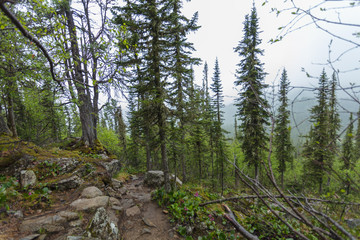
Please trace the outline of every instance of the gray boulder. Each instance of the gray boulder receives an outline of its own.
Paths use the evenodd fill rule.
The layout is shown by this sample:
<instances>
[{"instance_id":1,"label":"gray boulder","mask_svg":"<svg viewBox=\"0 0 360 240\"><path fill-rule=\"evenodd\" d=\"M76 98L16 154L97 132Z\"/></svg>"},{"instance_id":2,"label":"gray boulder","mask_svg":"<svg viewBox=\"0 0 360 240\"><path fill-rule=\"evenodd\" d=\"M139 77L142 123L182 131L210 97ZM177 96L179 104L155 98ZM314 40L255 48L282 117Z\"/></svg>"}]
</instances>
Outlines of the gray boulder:
<instances>
[{"instance_id":1,"label":"gray boulder","mask_svg":"<svg viewBox=\"0 0 360 240\"><path fill-rule=\"evenodd\" d=\"M36 176L34 172L35 171L29 170L22 170L20 173L20 181L21 185L23 188L30 187L34 186L36 184L37 180Z\"/></svg>"},{"instance_id":2,"label":"gray boulder","mask_svg":"<svg viewBox=\"0 0 360 240\"><path fill-rule=\"evenodd\" d=\"M94 198L88 199L78 199L71 203L70 206L77 211L83 211L94 210L100 207L105 207L108 205L109 201L109 197L107 196L99 196Z\"/></svg>"},{"instance_id":3,"label":"gray boulder","mask_svg":"<svg viewBox=\"0 0 360 240\"><path fill-rule=\"evenodd\" d=\"M85 188L82 192L81 195L82 198L94 198L99 196L103 196L103 194L101 190L94 186L93 186Z\"/></svg>"},{"instance_id":4,"label":"gray boulder","mask_svg":"<svg viewBox=\"0 0 360 240\"><path fill-rule=\"evenodd\" d=\"M144 184L150 187L158 188L163 186L164 184L164 175L163 171L148 171L145 175ZM182 185L182 183L180 179L176 178L176 181L177 185ZM174 175L170 175L170 181L175 181L175 177Z\"/></svg>"},{"instance_id":5,"label":"gray boulder","mask_svg":"<svg viewBox=\"0 0 360 240\"><path fill-rule=\"evenodd\" d=\"M112 176L116 173L120 171L121 167L121 164L119 160L113 159L115 160L113 160L109 162L102 162L102 164L105 168L109 174L111 176Z\"/></svg>"},{"instance_id":6,"label":"gray boulder","mask_svg":"<svg viewBox=\"0 0 360 240\"><path fill-rule=\"evenodd\" d=\"M47 160L50 164L57 164L59 167L60 165L59 173L60 175L72 172L80 163L81 162L77 159L73 158L56 158Z\"/></svg>"},{"instance_id":7,"label":"gray boulder","mask_svg":"<svg viewBox=\"0 0 360 240\"><path fill-rule=\"evenodd\" d=\"M109 216L106 211L105 208L101 207L99 208L98 208L88 228L88 237L111 240L117 240L119 237L119 231L117 225L111 221Z\"/></svg>"},{"instance_id":8,"label":"gray boulder","mask_svg":"<svg viewBox=\"0 0 360 240\"><path fill-rule=\"evenodd\" d=\"M75 175L68 178L63 179L50 185L51 190L52 189L56 189L62 191L64 191L70 189L74 189L78 187L85 181L76 175Z\"/></svg>"},{"instance_id":9,"label":"gray boulder","mask_svg":"<svg viewBox=\"0 0 360 240\"><path fill-rule=\"evenodd\" d=\"M20 226L20 232L37 232L41 229L46 231L47 232L51 233L56 232L60 232L65 230L64 225L67 221L66 219L60 216L56 215L53 215L49 216L43 216L38 218L30 219L23 221Z\"/></svg>"}]
</instances>

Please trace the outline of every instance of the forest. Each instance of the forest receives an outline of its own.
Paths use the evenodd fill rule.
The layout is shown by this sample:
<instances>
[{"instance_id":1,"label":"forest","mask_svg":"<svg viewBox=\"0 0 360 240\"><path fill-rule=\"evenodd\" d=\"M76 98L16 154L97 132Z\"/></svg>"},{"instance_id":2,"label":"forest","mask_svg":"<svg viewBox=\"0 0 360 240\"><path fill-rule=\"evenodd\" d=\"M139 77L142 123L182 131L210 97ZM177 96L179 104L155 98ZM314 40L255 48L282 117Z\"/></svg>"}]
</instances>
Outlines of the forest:
<instances>
[{"instance_id":1,"label":"forest","mask_svg":"<svg viewBox=\"0 0 360 240\"><path fill-rule=\"evenodd\" d=\"M313 95L313 106L300 106L306 109L308 129L294 139L294 131L304 131L295 120L293 103L299 96L289 96L289 91L294 88L285 68L280 68L278 81L271 86L268 81L262 58L267 53L261 48L262 34L258 10L272 1L254 1L242 23L243 28L237 45L232 47L238 58L233 85L238 91L233 103L236 109L231 119L225 119L224 91L219 60L212 64L194 56L195 48L187 37L200 29L197 11L190 19L181 12L187 1L177 0L126 0L122 1L102 0L36 0L22 1L0 0L0 135L9 137L0 141L0 167L4 168L18 160L17 149L8 149L9 141L26 141L45 149L62 149L78 151L87 156L97 156L103 152L120 160L127 172L143 173L153 170L161 170L164 174L164 186L156 191L155 195L160 205L167 206L173 219L179 225L178 232L187 239L244 239L312 239L357 239L360 235L360 117L359 84L355 81L349 88L341 85L341 72L349 69L336 69L331 59L316 76L309 76L316 80L316 86L301 86ZM294 17L287 25L279 28L279 37L269 40L278 45L296 29L308 26L296 26L298 19L309 17L313 26L324 22L334 25L353 27L353 37L334 34L328 29L317 27L318 31L325 31L332 37L346 42L352 46L342 54L359 49L360 24L320 18L312 14L311 10L336 11L341 14L342 9L360 7L357 1L344 1L333 9L326 9L326 1L320 1L308 9L301 8L293 1L285 1L290 7L272 8L274 15L289 13ZM208 230L188 231L188 226L199 225L200 210L211 203L229 203L229 218L238 233L227 232L211 218L207 220ZM345 112L340 95L351 99L358 110ZM6 197L5 177L0 174L0 207ZM194 65L203 68L201 79L194 73ZM224 129L224 121L234 123L230 133ZM177 187L174 177L179 178L185 187ZM240 203L249 207L236 207ZM205 215L213 216L208 209ZM180 203L188 205L181 209ZM190 200L200 198L205 201Z\"/></svg>"}]
</instances>

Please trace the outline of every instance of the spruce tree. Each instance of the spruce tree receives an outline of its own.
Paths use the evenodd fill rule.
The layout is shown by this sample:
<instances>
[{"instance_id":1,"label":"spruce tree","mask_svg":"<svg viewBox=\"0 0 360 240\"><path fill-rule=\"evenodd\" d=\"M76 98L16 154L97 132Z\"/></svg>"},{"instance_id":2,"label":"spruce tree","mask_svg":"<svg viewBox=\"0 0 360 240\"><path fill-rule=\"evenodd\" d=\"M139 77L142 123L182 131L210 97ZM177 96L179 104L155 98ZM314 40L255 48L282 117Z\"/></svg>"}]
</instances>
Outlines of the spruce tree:
<instances>
[{"instance_id":1,"label":"spruce tree","mask_svg":"<svg viewBox=\"0 0 360 240\"><path fill-rule=\"evenodd\" d=\"M359 111L357 113L357 127L355 137L355 151L354 156L356 161L360 159L360 108Z\"/></svg>"},{"instance_id":2,"label":"spruce tree","mask_svg":"<svg viewBox=\"0 0 360 240\"><path fill-rule=\"evenodd\" d=\"M225 176L224 164L225 160L224 151L225 144L223 134L222 128L223 118L223 112L222 108L224 107L224 102L223 89L220 77L220 70L219 65L217 57L216 59L212 81L213 81L210 87L213 93L212 102L212 106L214 114L214 120L213 118L214 128L214 141L216 148L216 169L220 171L218 175L221 184L222 194L224 189L224 174Z\"/></svg>"},{"instance_id":3,"label":"spruce tree","mask_svg":"<svg viewBox=\"0 0 360 240\"><path fill-rule=\"evenodd\" d=\"M346 133L344 141L342 147L342 153L343 167L341 167L345 170L346 174L346 191L348 195L350 191L350 180L349 171L354 167L352 167L354 163L354 146L353 141L354 137L353 132L353 116L351 112L350 114L349 121L350 123L346 131Z\"/></svg>"},{"instance_id":4,"label":"spruce tree","mask_svg":"<svg viewBox=\"0 0 360 240\"><path fill-rule=\"evenodd\" d=\"M192 74L193 70L191 66L199 63L200 59L191 57L191 52L195 50L192 43L187 41L186 35L200 28L196 25L197 19L197 14L196 12L191 20L182 15L181 11L182 5L182 0L175 0L170 2L172 10L170 17L170 24L171 28L170 30L173 34L169 36L168 40L171 47L170 52L172 52L171 58L169 59L168 64L173 80L170 86L169 93L171 103L175 108L174 113L179 122L179 128L180 140L178 149L179 149L178 155L179 155L182 171L182 179L185 183L187 179L186 168L186 158L185 126L189 121L186 107L186 103L189 99L189 89L191 89L192 79Z\"/></svg>"},{"instance_id":5,"label":"spruce tree","mask_svg":"<svg viewBox=\"0 0 360 240\"><path fill-rule=\"evenodd\" d=\"M340 118L337 107L336 89L337 85L337 80L335 72L334 72L332 76L332 78L329 85L329 120L329 137L331 141L329 147L330 151L328 152L330 153L329 160L329 167L331 167L333 163L338 149L337 148L337 144L338 138L337 134L340 128Z\"/></svg>"},{"instance_id":6,"label":"spruce tree","mask_svg":"<svg viewBox=\"0 0 360 240\"><path fill-rule=\"evenodd\" d=\"M284 172L286 171L287 163L293 162L293 152L294 148L291 142L290 112L288 109L288 99L287 95L289 90L289 85L290 83L288 79L286 70L284 68L280 81L279 100L280 104L276 118L275 123L276 124L275 129L274 143L275 149L275 153L278 163L278 170L281 176L281 186L284 187Z\"/></svg>"},{"instance_id":7,"label":"spruce tree","mask_svg":"<svg viewBox=\"0 0 360 240\"><path fill-rule=\"evenodd\" d=\"M259 180L259 175L260 165L263 158L263 154L267 147L268 138L265 127L268 125L268 114L266 110L267 105L267 101L265 100L263 90L267 86L263 83L265 74L263 67L263 63L260 62L259 56L263 55L263 51L259 47L261 40L259 37L259 30L257 13L255 7L253 7L250 16L246 14L243 31L244 36L235 50L242 59L241 60L236 71L236 78L235 85L242 88L239 92L236 105L238 109L237 113L241 122L240 125L240 131L243 137L241 146L245 156L245 160L249 165L254 167L254 176L257 181Z\"/></svg>"},{"instance_id":8,"label":"spruce tree","mask_svg":"<svg viewBox=\"0 0 360 240\"><path fill-rule=\"evenodd\" d=\"M323 179L326 168L329 163L330 158L329 147L330 142L329 133L329 112L327 99L328 97L328 79L324 69L319 79L319 85L317 89L317 96L316 96L318 103L311 109L311 113L310 120L312 123L312 127L309 134L309 138L305 147L305 150L307 158L307 162L304 168L304 178L307 180L311 180L317 182L319 187L319 193L323 192L322 191L323 183Z\"/></svg>"}]
</instances>

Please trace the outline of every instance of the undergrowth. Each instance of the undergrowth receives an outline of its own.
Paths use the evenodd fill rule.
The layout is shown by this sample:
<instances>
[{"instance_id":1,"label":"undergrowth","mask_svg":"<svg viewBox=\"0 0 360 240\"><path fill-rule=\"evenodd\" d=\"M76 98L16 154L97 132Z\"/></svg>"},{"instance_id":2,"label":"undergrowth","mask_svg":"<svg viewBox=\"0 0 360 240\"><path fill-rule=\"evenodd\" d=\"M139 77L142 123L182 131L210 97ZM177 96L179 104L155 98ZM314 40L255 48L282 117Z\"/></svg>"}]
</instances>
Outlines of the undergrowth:
<instances>
[{"instance_id":1,"label":"undergrowth","mask_svg":"<svg viewBox=\"0 0 360 240\"><path fill-rule=\"evenodd\" d=\"M197 240L218 239L222 240L229 239L244 239L227 220L223 217L224 211L221 204L212 204L200 207L200 203L222 198L221 196L198 187L183 186L176 191L166 193L163 188L159 189L154 192L153 197L161 207L165 207L171 217L171 221L176 227L178 233L187 239L199 239ZM271 240L269 239L288 240L300 239L295 234L264 205L260 201L248 200L239 200L239 201L226 203L233 211L238 221L246 230L255 235L260 239ZM312 240L318 239L308 227L287 215L277 206L272 206L273 210L279 215L296 230L302 233ZM356 235L357 230L349 230ZM316 224L315 220L312 224Z\"/></svg>"}]
</instances>

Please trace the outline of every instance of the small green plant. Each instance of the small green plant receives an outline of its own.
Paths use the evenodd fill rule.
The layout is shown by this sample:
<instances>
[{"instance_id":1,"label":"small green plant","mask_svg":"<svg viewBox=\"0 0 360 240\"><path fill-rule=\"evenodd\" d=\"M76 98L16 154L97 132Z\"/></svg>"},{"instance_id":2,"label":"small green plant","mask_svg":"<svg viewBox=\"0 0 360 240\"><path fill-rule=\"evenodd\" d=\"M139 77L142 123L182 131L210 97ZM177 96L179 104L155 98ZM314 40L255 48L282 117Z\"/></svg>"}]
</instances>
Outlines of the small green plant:
<instances>
[{"instance_id":1,"label":"small green plant","mask_svg":"<svg viewBox=\"0 0 360 240\"><path fill-rule=\"evenodd\" d=\"M39 180L43 180L51 177L55 177L59 175L61 171L61 166L56 162L50 162L46 160L38 164L37 168L39 169L35 171L37 176Z\"/></svg>"},{"instance_id":2,"label":"small green plant","mask_svg":"<svg viewBox=\"0 0 360 240\"><path fill-rule=\"evenodd\" d=\"M91 163L87 163L84 165L85 167L86 174L89 174L95 170Z\"/></svg>"},{"instance_id":3,"label":"small green plant","mask_svg":"<svg viewBox=\"0 0 360 240\"><path fill-rule=\"evenodd\" d=\"M16 190L19 186L18 180L14 179L16 178L10 177L0 176L0 207L4 207L8 209L9 208L8 203L9 200L11 200L11 198L15 197L19 194L17 190Z\"/></svg>"},{"instance_id":4,"label":"small green plant","mask_svg":"<svg viewBox=\"0 0 360 240\"><path fill-rule=\"evenodd\" d=\"M45 185L39 184L39 188L33 189L24 189L23 195L23 199L30 204L30 207L34 209L50 207L50 206L52 202L50 192L51 194L51 190Z\"/></svg>"}]
</instances>

